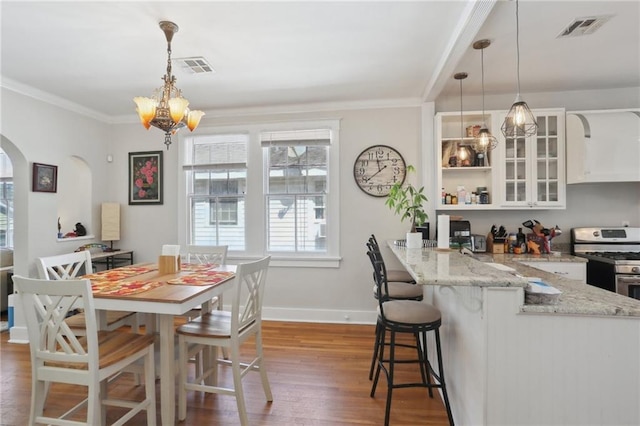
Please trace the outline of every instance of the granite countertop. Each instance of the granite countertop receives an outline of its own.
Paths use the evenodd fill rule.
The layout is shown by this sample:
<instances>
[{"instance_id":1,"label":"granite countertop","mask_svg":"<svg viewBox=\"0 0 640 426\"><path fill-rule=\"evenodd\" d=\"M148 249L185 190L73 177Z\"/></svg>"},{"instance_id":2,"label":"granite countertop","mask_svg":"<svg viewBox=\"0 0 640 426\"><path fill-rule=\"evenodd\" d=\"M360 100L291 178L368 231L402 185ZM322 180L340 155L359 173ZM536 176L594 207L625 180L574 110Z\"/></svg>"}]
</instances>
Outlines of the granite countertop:
<instances>
[{"instance_id":1,"label":"granite countertop","mask_svg":"<svg viewBox=\"0 0 640 426\"><path fill-rule=\"evenodd\" d=\"M390 242L389 246L396 256L407 270L412 274L418 284L429 285L469 286L490 287L523 287L527 284L527 280L505 271L497 269L477 260L470 256L461 254L456 250L422 249L409 249L405 247L399 247Z\"/></svg>"},{"instance_id":2,"label":"granite countertop","mask_svg":"<svg viewBox=\"0 0 640 426\"><path fill-rule=\"evenodd\" d=\"M523 304L520 312L527 313L575 315L628 316L640 317L640 301L595 287L579 281L569 279L525 265L521 262L571 262L586 263L587 259L566 254L535 255L489 254L480 254L466 255L453 250L423 249L410 249L396 246L390 241L389 247L402 264L410 271L419 284L428 285L470 286L489 287L525 287L527 283L526 277L537 277L556 288L562 292L556 304L544 305ZM503 265L508 268L496 269L495 265ZM492 267L486 263L494 263Z\"/></svg>"}]
</instances>

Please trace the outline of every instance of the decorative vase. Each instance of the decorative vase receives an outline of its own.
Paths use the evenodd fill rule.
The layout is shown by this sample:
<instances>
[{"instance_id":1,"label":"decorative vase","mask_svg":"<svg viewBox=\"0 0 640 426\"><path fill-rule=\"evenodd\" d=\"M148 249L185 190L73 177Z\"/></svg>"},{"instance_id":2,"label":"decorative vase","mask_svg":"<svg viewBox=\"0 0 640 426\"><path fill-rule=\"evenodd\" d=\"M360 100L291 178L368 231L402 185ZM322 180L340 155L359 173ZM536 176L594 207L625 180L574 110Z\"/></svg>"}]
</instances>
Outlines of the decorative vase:
<instances>
[{"instance_id":1,"label":"decorative vase","mask_svg":"<svg viewBox=\"0 0 640 426\"><path fill-rule=\"evenodd\" d=\"M408 232L406 235L406 247L409 248L422 248L422 233L420 232Z\"/></svg>"}]
</instances>

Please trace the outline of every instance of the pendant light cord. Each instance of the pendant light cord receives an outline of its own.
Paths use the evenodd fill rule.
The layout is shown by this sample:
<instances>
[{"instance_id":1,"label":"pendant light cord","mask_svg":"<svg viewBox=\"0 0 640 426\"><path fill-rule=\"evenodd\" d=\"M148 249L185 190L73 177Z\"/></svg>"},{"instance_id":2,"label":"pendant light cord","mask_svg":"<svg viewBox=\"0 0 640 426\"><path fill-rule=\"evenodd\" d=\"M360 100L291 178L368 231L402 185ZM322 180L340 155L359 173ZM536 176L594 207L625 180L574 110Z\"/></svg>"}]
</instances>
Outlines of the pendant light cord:
<instances>
[{"instance_id":1,"label":"pendant light cord","mask_svg":"<svg viewBox=\"0 0 640 426\"><path fill-rule=\"evenodd\" d=\"M460 79L460 124L461 134L461 138L460 142L463 143L463 134L464 136L463 127L463 108L462 89L462 79Z\"/></svg>"},{"instance_id":2,"label":"pendant light cord","mask_svg":"<svg viewBox=\"0 0 640 426\"><path fill-rule=\"evenodd\" d=\"M520 60L519 37L519 4L518 0L516 0L516 51L517 73L517 91L518 97L520 94Z\"/></svg>"},{"instance_id":3,"label":"pendant light cord","mask_svg":"<svg viewBox=\"0 0 640 426\"><path fill-rule=\"evenodd\" d=\"M484 78L484 48L482 48L481 51L481 73L482 95L482 117L483 123L486 127L485 118L485 99Z\"/></svg>"}]
</instances>

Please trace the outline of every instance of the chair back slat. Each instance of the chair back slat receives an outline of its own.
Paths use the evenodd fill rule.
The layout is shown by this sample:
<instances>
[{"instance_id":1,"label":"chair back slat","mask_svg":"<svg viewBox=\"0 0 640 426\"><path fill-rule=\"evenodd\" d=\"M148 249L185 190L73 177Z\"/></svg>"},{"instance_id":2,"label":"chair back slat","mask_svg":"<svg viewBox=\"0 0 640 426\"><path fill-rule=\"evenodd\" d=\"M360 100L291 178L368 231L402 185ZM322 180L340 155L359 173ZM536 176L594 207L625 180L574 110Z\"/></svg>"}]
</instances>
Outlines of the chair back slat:
<instances>
[{"instance_id":1,"label":"chair back slat","mask_svg":"<svg viewBox=\"0 0 640 426\"><path fill-rule=\"evenodd\" d=\"M65 280L72 279L78 276L83 272L88 275L93 272L92 267L91 254L87 249L82 251L59 255L46 257L41 257L37 259L37 265L40 278L48 280Z\"/></svg>"},{"instance_id":2,"label":"chair back slat","mask_svg":"<svg viewBox=\"0 0 640 426\"><path fill-rule=\"evenodd\" d=\"M33 365L40 365L44 362L67 362L88 364L87 368L97 368L98 353L97 344L97 324L90 281L86 279L78 280L65 280L54 286L51 285L49 280L39 279L32 279L19 276L13 276L17 292L27 323ZM79 306L85 311L85 328L88 336L78 336L67 325L63 320Z\"/></svg>"},{"instance_id":3,"label":"chair back slat","mask_svg":"<svg viewBox=\"0 0 640 426\"><path fill-rule=\"evenodd\" d=\"M224 245L218 246L187 245L186 261L187 263L200 264L211 264L226 265L228 246Z\"/></svg>"},{"instance_id":4,"label":"chair back slat","mask_svg":"<svg viewBox=\"0 0 640 426\"><path fill-rule=\"evenodd\" d=\"M380 315L384 318L384 302L389 301L389 292L386 269L384 262L381 258L378 257L379 252L375 252L373 248L369 243L367 245L369 249L367 253L370 259L373 269L373 275L376 288L376 294L379 306Z\"/></svg>"},{"instance_id":5,"label":"chair back slat","mask_svg":"<svg viewBox=\"0 0 640 426\"><path fill-rule=\"evenodd\" d=\"M270 255L260 260L238 265L236 273L236 288L232 303L232 322L231 329L235 332L240 331L252 323L261 321L261 316L263 297L270 257ZM244 303L241 307L240 302L244 296Z\"/></svg>"}]
</instances>

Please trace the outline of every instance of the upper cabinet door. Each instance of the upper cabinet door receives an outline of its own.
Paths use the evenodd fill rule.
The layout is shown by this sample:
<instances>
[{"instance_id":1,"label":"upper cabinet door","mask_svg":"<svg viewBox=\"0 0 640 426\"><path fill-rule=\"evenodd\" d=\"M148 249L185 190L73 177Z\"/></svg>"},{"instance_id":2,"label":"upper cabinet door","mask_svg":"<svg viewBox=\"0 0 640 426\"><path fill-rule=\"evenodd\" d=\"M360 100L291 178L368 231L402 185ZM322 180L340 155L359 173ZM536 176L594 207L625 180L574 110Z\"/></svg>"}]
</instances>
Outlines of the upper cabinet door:
<instances>
[{"instance_id":1,"label":"upper cabinet door","mask_svg":"<svg viewBox=\"0 0 640 426\"><path fill-rule=\"evenodd\" d=\"M504 138L500 132L497 136L500 142L497 149L500 172L498 180L500 191L496 194L499 198L499 203L502 207L547 209L552 208L566 208L565 159L565 114L563 109L532 110L536 117L538 126L537 134L527 137ZM492 113L494 128L498 128L506 113Z\"/></svg>"}]
</instances>

